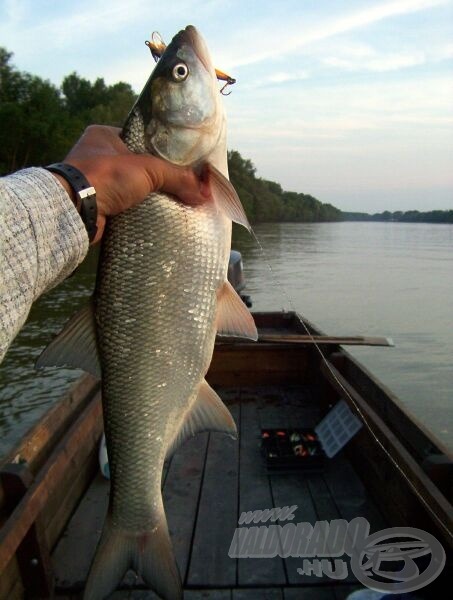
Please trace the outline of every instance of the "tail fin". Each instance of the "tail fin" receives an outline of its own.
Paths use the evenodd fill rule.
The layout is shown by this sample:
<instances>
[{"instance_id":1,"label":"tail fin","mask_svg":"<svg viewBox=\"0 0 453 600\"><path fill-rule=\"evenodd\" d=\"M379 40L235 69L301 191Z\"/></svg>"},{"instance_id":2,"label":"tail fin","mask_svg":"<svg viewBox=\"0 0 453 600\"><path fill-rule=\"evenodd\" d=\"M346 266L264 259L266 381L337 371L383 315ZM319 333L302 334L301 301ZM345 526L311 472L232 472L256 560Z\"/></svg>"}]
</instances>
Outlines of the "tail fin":
<instances>
[{"instance_id":1,"label":"tail fin","mask_svg":"<svg viewBox=\"0 0 453 600\"><path fill-rule=\"evenodd\" d=\"M158 525L151 530L136 534L131 533L113 526L110 515L107 515L102 534L88 578L83 599L88 600L100 600L109 596L120 584L127 570L131 568L142 577L146 584L164 600L182 600L182 586L169 535L165 515Z\"/></svg>"}]
</instances>

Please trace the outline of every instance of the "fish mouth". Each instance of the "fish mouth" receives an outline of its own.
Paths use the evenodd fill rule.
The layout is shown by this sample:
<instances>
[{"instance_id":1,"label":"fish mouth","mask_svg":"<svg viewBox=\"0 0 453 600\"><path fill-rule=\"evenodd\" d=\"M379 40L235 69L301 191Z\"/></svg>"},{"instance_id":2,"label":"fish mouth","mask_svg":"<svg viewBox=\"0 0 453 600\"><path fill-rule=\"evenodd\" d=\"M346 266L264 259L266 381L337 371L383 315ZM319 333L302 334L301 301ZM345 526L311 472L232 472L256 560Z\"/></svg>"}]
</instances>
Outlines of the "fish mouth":
<instances>
[{"instance_id":1,"label":"fish mouth","mask_svg":"<svg viewBox=\"0 0 453 600\"><path fill-rule=\"evenodd\" d=\"M178 45L189 45L194 51L200 61L208 72L212 70L207 49L203 39L196 28L189 24L185 29L180 31L172 40Z\"/></svg>"}]
</instances>

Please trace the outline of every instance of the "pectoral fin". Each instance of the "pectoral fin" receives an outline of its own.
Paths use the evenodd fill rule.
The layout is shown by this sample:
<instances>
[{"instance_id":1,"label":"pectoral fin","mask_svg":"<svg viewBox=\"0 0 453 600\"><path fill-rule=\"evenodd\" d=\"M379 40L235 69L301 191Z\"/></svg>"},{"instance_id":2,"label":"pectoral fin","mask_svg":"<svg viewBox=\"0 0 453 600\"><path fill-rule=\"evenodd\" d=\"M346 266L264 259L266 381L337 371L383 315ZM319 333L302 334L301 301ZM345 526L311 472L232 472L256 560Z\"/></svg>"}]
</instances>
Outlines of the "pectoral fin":
<instances>
[{"instance_id":1,"label":"pectoral fin","mask_svg":"<svg viewBox=\"0 0 453 600\"><path fill-rule=\"evenodd\" d=\"M217 309L217 332L218 336L238 337L249 339L256 341L258 337L257 329L252 316L243 302L232 286L229 281L225 282L218 292L217 297L218 304Z\"/></svg>"},{"instance_id":2,"label":"pectoral fin","mask_svg":"<svg viewBox=\"0 0 453 600\"><path fill-rule=\"evenodd\" d=\"M209 163L206 168L208 173L208 178L214 200L221 211L229 218L233 221L244 226L251 232L251 227L236 191L230 181L217 169Z\"/></svg>"},{"instance_id":3,"label":"pectoral fin","mask_svg":"<svg viewBox=\"0 0 453 600\"><path fill-rule=\"evenodd\" d=\"M209 385L204 379L199 388L197 399L186 416L181 428L173 441L167 451L167 458L171 456L177 448L181 445L188 439L199 433L206 431L211 431L224 433L236 439L237 433L235 422L228 409L224 404L218 395Z\"/></svg>"},{"instance_id":4,"label":"pectoral fin","mask_svg":"<svg viewBox=\"0 0 453 600\"><path fill-rule=\"evenodd\" d=\"M35 368L39 369L44 367L57 366L63 366L82 369L100 379L101 377L101 369L97 346L96 335L96 327L93 304L91 301L88 305L74 315L67 323L62 330L43 351L35 364Z\"/></svg>"}]
</instances>

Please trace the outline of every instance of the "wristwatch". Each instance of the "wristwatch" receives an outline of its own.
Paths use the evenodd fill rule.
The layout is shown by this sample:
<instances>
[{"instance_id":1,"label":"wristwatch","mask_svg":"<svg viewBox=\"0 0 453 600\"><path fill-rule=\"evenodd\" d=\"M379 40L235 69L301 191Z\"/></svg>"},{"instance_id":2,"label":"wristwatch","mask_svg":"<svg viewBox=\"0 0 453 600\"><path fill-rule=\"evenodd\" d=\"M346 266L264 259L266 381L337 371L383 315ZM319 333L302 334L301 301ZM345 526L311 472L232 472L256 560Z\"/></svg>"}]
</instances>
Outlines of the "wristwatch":
<instances>
[{"instance_id":1,"label":"wristwatch","mask_svg":"<svg viewBox=\"0 0 453 600\"><path fill-rule=\"evenodd\" d=\"M76 207L79 212L87 231L90 243L95 238L97 231L97 213L96 192L95 188L91 185L81 171L72 165L65 163L55 163L44 167L49 171L63 177L67 182L73 191L77 200Z\"/></svg>"}]
</instances>

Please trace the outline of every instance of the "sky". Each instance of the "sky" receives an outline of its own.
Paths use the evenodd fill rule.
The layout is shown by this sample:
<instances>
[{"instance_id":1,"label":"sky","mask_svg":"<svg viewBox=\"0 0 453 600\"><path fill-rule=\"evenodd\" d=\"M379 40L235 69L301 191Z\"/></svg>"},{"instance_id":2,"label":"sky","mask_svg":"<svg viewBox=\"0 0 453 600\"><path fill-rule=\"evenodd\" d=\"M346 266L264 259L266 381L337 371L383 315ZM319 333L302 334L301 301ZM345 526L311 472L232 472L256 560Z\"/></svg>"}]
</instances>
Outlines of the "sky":
<instances>
[{"instance_id":1,"label":"sky","mask_svg":"<svg viewBox=\"0 0 453 600\"><path fill-rule=\"evenodd\" d=\"M215 65L237 79L230 96L224 98L228 121L228 146L253 161L259 177L279 182L285 190L308 193L343 210L373 212L404 210L453 209L453 0L285 0L277 1L219 0L82 0L78 1L0 0L0 45L14 53L13 62L20 70L31 72L60 85L64 76L74 71L91 81L102 76L109 84L125 80L139 93L154 65L144 42L157 30L167 43L186 24L195 25L205 38Z\"/></svg>"}]
</instances>

